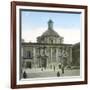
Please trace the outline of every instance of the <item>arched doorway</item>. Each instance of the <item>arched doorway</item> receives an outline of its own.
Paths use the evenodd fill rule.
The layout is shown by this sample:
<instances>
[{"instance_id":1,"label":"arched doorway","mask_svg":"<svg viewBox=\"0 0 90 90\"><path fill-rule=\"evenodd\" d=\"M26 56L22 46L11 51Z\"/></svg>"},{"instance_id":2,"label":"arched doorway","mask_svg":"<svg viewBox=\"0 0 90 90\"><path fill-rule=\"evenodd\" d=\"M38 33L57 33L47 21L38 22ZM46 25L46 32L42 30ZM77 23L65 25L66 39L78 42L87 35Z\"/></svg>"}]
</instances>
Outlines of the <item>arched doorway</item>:
<instances>
[{"instance_id":1,"label":"arched doorway","mask_svg":"<svg viewBox=\"0 0 90 90\"><path fill-rule=\"evenodd\" d=\"M67 66L67 58L63 58L63 65L66 66Z\"/></svg>"},{"instance_id":2,"label":"arched doorway","mask_svg":"<svg viewBox=\"0 0 90 90\"><path fill-rule=\"evenodd\" d=\"M47 59L46 58L42 58L42 67L45 68L47 67Z\"/></svg>"},{"instance_id":3,"label":"arched doorway","mask_svg":"<svg viewBox=\"0 0 90 90\"><path fill-rule=\"evenodd\" d=\"M60 65L59 63L58 68L61 69L61 64Z\"/></svg>"}]
</instances>

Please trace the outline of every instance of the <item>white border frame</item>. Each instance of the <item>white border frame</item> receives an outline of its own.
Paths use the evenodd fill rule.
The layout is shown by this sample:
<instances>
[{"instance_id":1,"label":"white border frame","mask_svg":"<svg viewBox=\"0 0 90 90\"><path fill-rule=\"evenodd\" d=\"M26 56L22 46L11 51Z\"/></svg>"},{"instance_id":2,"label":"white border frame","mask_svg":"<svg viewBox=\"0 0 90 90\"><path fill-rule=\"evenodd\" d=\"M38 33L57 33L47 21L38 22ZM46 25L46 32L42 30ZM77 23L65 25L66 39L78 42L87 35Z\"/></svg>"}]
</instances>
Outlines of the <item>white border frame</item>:
<instances>
[{"instance_id":1,"label":"white border frame","mask_svg":"<svg viewBox=\"0 0 90 90\"><path fill-rule=\"evenodd\" d=\"M16 80L16 84L18 85L29 84L33 84L48 83L63 82L71 82L80 81L84 81L84 66L85 68L84 63L84 56L85 58L84 54L85 50L84 52L84 36L85 38L84 33L84 26L85 28L84 24L85 20L84 22L84 10L82 9L75 9L71 8L73 9L67 8L54 8L48 7L50 8L46 7L42 7L30 6L16 6L16 17L17 15L16 20L16 52L17 50L16 54L17 58L16 56L16 66L17 64L16 69L16 78L17 76ZM19 50L20 50L19 46L20 42L19 38L20 36L20 29L19 31L20 27L19 23L20 25L19 20L20 20L19 17L19 13L20 15L19 10L21 9L30 9L41 10L45 10L56 11L54 10L59 11L67 11L72 12L70 11L77 12L81 12L81 22L82 26L81 24L82 28L81 35L80 50L80 76L74 76L70 77L72 76L68 77L70 76L66 77L60 77L60 78L59 80L56 76L56 78L52 78L52 76L50 79L50 77L46 79L41 78L39 79L22 79L20 80L19 78L20 74L19 76L20 70L20 66L19 62L20 60L19 59L20 55Z\"/></svg>"}]
</instances>

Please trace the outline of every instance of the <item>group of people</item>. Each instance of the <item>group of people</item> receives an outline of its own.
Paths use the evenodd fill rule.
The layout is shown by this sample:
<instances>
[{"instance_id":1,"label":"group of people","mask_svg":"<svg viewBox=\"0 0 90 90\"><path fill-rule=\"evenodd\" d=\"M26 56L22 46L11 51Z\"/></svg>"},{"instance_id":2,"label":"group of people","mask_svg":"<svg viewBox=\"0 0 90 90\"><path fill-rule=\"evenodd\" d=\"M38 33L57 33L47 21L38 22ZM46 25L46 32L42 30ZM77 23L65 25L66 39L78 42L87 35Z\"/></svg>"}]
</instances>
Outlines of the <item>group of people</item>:
<instances>
[{"instance_id":1,"label":"group of people","mask_svg":"<svg viewBox=\"0 0 90 90\"><path fill-rule=\"evenodd\" d=\"M59 69L56 74L57 74L57 77L60 77L62 73L63 75L64 73L64 65L59 65ZM27 78L27 74L24 70L23 74L23 78ZM54 72L56 71L55 65L53 68ZM40 70L43 71L43 68Z\"/></svg>"},{"instance_id":2,"label":"group of people","mask_svg":"<svg viewBox=\"0 0 90 90\"><path fill-rule=\"evenodd\" d=\"M57 77L60 77L61 74L64 74L64 65L59 65L59 69L57 73ZM55 65L54 67L54 72L55 70Z\"/></svg>"},{"instance_id":3,"label":"group of people","mask_svg":"<svg viewBox=\"0 0 90 90\"><path fill-rule=\"evenodd\" d=\"M57 72L57 77L60 77L61 74L64 74L64 68L62 68L60 69L62 70Z\"/></svg>"}]
</instances>

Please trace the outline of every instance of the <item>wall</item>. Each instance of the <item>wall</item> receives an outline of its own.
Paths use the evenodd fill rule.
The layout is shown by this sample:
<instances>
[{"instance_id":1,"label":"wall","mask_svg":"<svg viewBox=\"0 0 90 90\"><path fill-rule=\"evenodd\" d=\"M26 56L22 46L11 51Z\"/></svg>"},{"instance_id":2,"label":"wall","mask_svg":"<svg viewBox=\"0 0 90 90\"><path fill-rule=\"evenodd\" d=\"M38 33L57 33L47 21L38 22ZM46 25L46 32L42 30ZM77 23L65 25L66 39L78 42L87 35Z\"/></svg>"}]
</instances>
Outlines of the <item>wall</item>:
<instances>
[{"instance_id":1,"label":"wall","mask_svg":"<svg viewBox=\"0 0 90 90\"><path fill-rule=\"evenodd\" d=\"M10 1L12 0L0 0L0 90L10 90ZM40 88L36 88L28 89L29 90L53 90L57 89L58 90L81 90L85 89L83 90L90 90L90 77L89 78L88 85L81 85L69 86L53 87ZM89 9L88 16L90 16L90 0L86 1L88 0L27 0L30 1L34 1L32 2L36 1L41 2L39 1L44 2L46 2L51 3L49 2L56 3L71 4L78 4L87 5L88 3ZM88 17L88 21L90 24L90 17ZM88 76L90 76L90 70L89 69ZM88 52L90 53L90 48L88 48ZM90 41L88 43L89 45L87 46L90 46ZM88 28L88 31L90 28L90 25ZM90 64L90 61L89 59L88 63ZM87 34L90 34L90 31L87 32L89 33ZM90 65L89 66L88 64L88 68L90 68ZM88 58L90 59L90 55ZM27 89L23 89L21 90L25 90ZM90 39L90 36L89 37Z\"/></svg>"}]
</instances>

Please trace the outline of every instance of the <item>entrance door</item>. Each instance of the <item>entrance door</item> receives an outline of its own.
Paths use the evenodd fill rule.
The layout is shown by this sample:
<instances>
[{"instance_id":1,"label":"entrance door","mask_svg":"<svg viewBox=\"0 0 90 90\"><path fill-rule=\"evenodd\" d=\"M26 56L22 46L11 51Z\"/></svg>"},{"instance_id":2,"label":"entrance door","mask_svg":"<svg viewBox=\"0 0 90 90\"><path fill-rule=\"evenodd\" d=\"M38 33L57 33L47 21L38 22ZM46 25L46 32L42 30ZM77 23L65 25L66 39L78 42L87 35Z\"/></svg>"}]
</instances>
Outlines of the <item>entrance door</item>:
<instances>
[{"instance_id":1,"label":"entrance door","mask_svg":"<svg viewBox=\"0 0 90 90\"><path fill-rule=\"evenodd\" d=\"M44 61L42 63L42 67L46 68L47 66L47 59L44 58L42 61Z\"/></svg>"},{"instance_id":2,"label":"entrance door","mask_svg":"<svg viewBox=\"0 0 90 90\"><path fill-rule=\"evenodd\" d=\"M61 69L61 64L58 65L59 69Z\"/></svg>"},{"instance_id":3,"label":"entrance door","mask_svg":"<svg viewBox=\"0 0 90 90\"><path fill-rule=\"evenodd\" d=\"M63 65L66 66L67 64L67 58L63 58Z\"/></svg>"}]
</instances>

